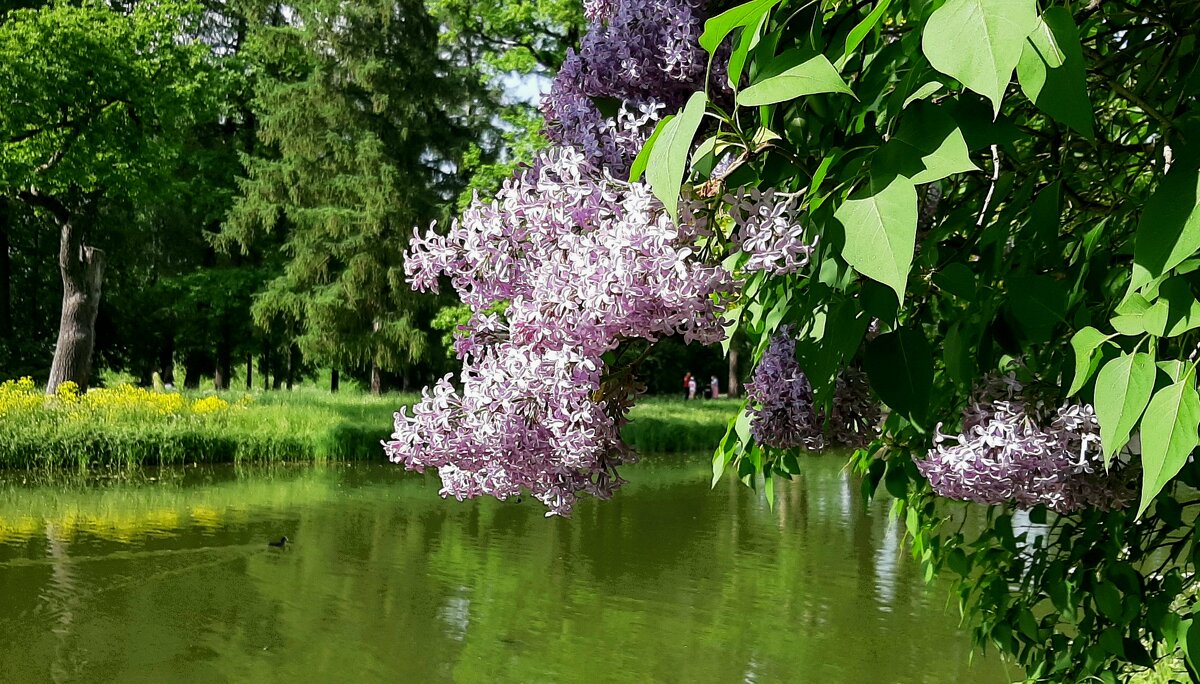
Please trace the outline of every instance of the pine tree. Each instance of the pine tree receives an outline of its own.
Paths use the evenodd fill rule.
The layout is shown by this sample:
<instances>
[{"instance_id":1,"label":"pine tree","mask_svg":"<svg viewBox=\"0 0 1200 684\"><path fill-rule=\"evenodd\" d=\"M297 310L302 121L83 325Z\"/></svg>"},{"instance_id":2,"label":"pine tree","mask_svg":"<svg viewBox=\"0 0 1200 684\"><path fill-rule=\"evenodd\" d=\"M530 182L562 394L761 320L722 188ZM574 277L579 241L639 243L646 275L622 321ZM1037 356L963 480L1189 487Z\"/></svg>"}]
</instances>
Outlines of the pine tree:
<instances>
[{"instance_id":1,"label":"pine tree","mask_svg":"<svg viewBox=\"0 0 1200 684\"><path fill-rule=\"evenodd\" d=\"M428 345L424 322L431 304L414 295L404 281L402 256L413 226L430 222L459 187L454 161L471 138L455 117L465 112L464 89L438 52L436 27L418 0L370 0L354 3L308 0L296 4L280 26L252 26L248 46L258 76L253 107L258 123L259 153L244 158L247 174L241 183L241 194L225 224L218 244L244 249L279 239L282 271L257 298L253 311L260 326L288 326L307 361L337 368L370 368L372 390L379 391L381 371L400 372L426 355Z\"/></svg>"}]
</instances>

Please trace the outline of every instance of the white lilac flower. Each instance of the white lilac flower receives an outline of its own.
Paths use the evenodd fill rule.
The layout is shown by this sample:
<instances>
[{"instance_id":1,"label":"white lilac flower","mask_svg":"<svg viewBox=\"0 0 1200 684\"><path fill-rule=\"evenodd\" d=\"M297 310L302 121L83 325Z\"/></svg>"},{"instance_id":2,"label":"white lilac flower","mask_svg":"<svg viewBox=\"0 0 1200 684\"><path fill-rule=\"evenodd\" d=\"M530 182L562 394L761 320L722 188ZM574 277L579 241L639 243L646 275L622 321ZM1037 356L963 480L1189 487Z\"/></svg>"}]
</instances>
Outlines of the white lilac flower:
<instances>
[{"instance_id":1,"label":"white lilac flower","mask_svg":"<svg viewBox=\"0 0 1200 684\"><path fill-rule=\"evenodd\" d=\"M606 394L602 356L625 339L655 340L674 334L710 345L723 339L720 299L734 286L725 269L700 261L692 249L702 223L675 224L643 183L622 183L596 168L575 148L554 148L506 184L492 202L475 201L444 236L431 231L414 236L405 264L410 281L418 289L432 289L444 275L474 313L455 346L464 363L458 391L444 378L411 411L397 413L395 435L384 447L390 458L412 469L437 468L443 480L443 495L468 498L485 494L505 498L526 488L554 514L568 513L580 494L606 498L621 482L616 468L633 456L618 436L628 407L628 393ZM502 315L493 312L501 303L508 303Z\"/></svg>"},{"instance_id":2,"label":"white lilac flower","mask_svg":"<svg viewBox=\"0 0 1200 684\"><path fill-rule=\"evenodd\" d=\"M736 227L734 240L749 257L743 268L747 271L764 271L773 275L782 275L796 272L807 266L818 241L816 236L808 239L804 229L795 215L795 201L777 195L773 189L766 190L750 189L736 194L726 195L725 200Z\"/></svg>"},{"instance_id":3,"label":"white lilac flower","mask_svg":"<svg viewBox=\"0 0 1200 684\"><path fill-rule=\"evenodd\" d=\"M962 434L947 435L938 423L932 449L916 464L938 495L989 504L1012 502L1025 508L1043 505L1062 514L1086 508L1121 508L1129 502L1128 478L1121 469L1106 474L1101 455L1099 428L1092 405L1073 403L1049 409L1026 396L1013 375L990 378L964 410Z\"/></svg>"}]
</instances>

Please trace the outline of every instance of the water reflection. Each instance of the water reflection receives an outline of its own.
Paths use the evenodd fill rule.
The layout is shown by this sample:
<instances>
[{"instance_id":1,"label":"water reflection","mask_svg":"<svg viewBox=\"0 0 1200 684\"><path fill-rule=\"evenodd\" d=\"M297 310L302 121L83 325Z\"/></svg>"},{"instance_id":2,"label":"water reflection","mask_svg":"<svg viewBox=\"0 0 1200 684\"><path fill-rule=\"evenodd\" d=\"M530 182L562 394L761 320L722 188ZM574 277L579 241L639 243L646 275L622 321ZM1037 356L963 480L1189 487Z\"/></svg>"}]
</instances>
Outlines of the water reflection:
<instances>
[{"instance_id":1,"label":"water reflection","mask_svg":"<svg viewBox=\"0 0 1200 684\"><path fill-rule=\"evenodd\" d=\"M571 520L546 520L533 504L443 502L435 497L436 483L386 466L329 466L242 472L218 469L168 471L135 481L0 486L0 671L14 681L176 680L289 680L510 681L1007 682L997 663L968 664L967 642L944 609L946 589L925 587L881 501L867 510L839 460L810 459L805 478L778 487L775 510L734 482L709 490L705 464L644 464L629 472L634 482L610 503L582 505ZM294 541L283 551L265 545L283 534Z\"/></svg>"}]
</instances>

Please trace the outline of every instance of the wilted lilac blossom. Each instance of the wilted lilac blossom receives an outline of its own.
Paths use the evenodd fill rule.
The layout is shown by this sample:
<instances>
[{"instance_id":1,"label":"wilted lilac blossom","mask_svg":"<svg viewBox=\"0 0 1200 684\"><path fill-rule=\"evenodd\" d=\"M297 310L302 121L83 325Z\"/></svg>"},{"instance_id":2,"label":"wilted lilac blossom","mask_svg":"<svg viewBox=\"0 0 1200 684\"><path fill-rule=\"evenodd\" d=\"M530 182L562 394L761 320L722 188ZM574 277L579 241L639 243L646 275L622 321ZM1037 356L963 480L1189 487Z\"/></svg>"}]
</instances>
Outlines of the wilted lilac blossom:
<instances>
[{"instance_id":1,"label":"wilted lilac blossom","mask_svg":"<svg viewBox=\"0 0 1200 684\"><path fill-rule=\"evenodd\" d=\"M570 51L541 106L548 124L546 134L552 141L581 149L589 161L619 177L625 177L632 162L656 122L665 112L677 110L691 93L703 88L709 58L697 42L707 16L705 0L593 0L584 6L591 23L578 52ZM615 122L603 114L596 100L607 100L619 104L621 113Z\"/></svg>"},{"instance_id":2,"label":"wilted lilac blossom","mask_svg":"<svg viewBox=\"0 0 1200 684\"><path fill-rule=\"evenodd\" d=\"M723 338L719 297L733 286L725 270L699 261L691 248L704 224L698 221L673 222L644 184L621 183L595 167L576 149L561 146L546 153L530 168L506 182L494 202L476 200L444 236L431 232L413 237L405 268L416 289L436 289L439 276L447 276L463 301L476 312L455 347L464 364L459 392L444 378L415 408L397 413L394 439L384 446L390 458L412 469L439 468L445 495L464 499L487 493L502 499L526 488L554 514L567 514L581 493L607 498L620 483L616 468L632 456L619 438L633 383L604 383L602 355L631 337L655 340L672 334L711 345ZM486 313L507 302L503 313Z\"/></svg>"},{"instance_id":3,"label":"wilted lilac blossom","mask_svg":"<svg viewBox=\"0 0 1200 684\"><path fill-rule=\"evenodd\" d=\"M947 435L937 426L933 448L916 465L940 496L989 504L1013 502L1023 507L1043 505L1062 514L1090 507L1105 509L1123 507L1130 497L1124 473L1105 473L1101 455L1099 425L1091 405L1071 404L1049 409L1021 394L1023 388L1012 375L988 381L964 411L962 435Z\"/></svg>"},{"instance_id":4,"label":"wilted lilac blossom","mask_svg":"<svg viewBox=\"0 0 1200 684\"><path fill-rule=\"evenodd\" d=\"M736 228L733 238L743 252L749 255L749 259L742 268L747 271L765 271L772 275L782 275L796 272L807 266L818 241L817 235L807 240L805 231L795 216L795 200L775 194L773 189L763 191L753 189L728 195L723 199L728 206Z\"/></svg>"},{"instance_id":5,"label":"wilted lilac blossom","mask_svg":"<svg viewBox=\"0 0 1200 684\"><path fill-rule=\"evenodd\" d=\"M880 403L871 395L867 375L859 369L847 368L840 373L837 379L828 419L819 421L824 427L827 438L830 443L840 446L856 448L864 448L878 436L881 417Z\"/></svg>"}]
</instances>

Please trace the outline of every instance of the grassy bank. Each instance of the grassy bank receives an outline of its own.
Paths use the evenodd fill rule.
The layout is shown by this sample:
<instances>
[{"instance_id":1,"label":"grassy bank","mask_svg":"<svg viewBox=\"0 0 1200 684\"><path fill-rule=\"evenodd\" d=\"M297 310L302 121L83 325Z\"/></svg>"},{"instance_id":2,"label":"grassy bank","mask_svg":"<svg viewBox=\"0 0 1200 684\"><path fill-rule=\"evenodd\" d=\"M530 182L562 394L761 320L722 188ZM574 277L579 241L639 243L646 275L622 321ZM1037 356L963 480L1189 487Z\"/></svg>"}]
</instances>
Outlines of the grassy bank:
<instances>
[{"instance_id":1,"label":"grassy bank","mask_svg":"<svg viewBox=\"0 0 1200 684\"><path fill-rule=\"evenodd\" d=\"M390 436L393 411L417 399L414 395L393 394L379 397L347 392L334 395L323 391L194 393L158 392L125 386L79 394L68 385L54 397L46 397L29 381L10 381L0 385L0 467L83 467L194 463L382 459L379 441ZM624 435L644 454L692 452L713 449L724 433L727 421L738 405L730 400L684 402L676 399L646 399L634 411Z\"/></svg>"}]
</instances>

